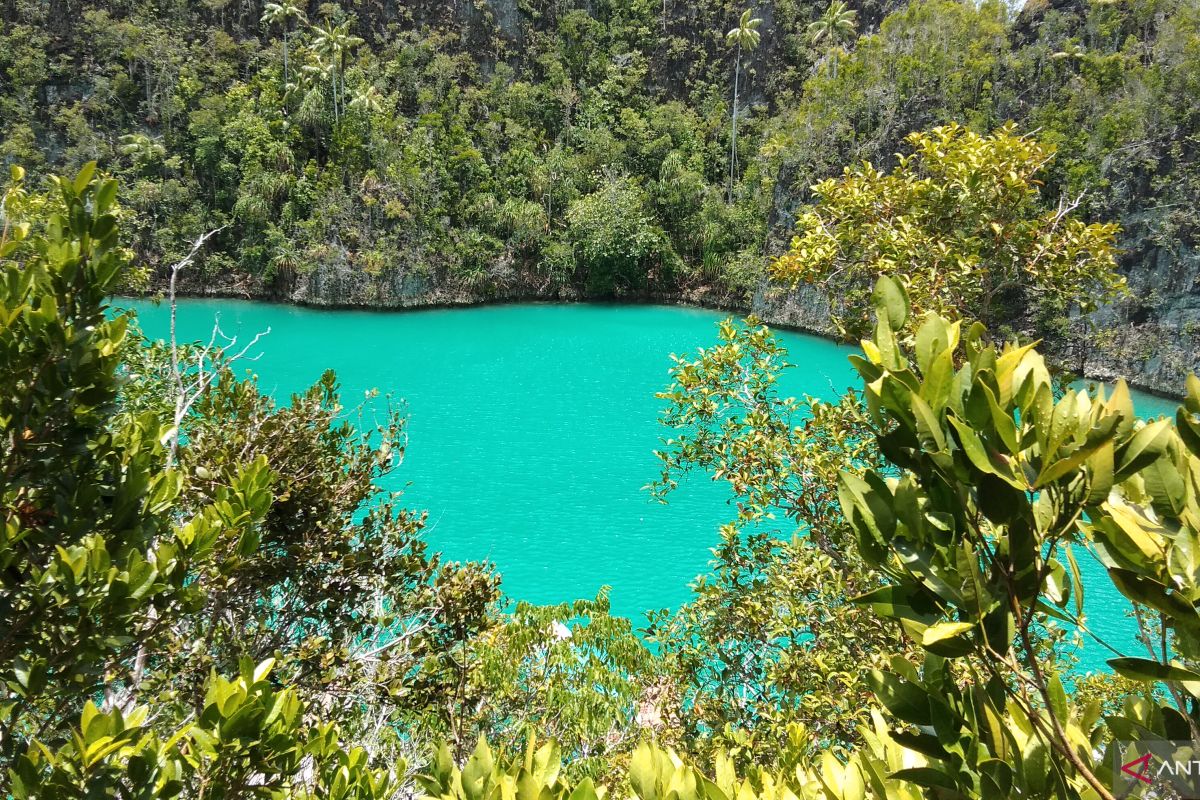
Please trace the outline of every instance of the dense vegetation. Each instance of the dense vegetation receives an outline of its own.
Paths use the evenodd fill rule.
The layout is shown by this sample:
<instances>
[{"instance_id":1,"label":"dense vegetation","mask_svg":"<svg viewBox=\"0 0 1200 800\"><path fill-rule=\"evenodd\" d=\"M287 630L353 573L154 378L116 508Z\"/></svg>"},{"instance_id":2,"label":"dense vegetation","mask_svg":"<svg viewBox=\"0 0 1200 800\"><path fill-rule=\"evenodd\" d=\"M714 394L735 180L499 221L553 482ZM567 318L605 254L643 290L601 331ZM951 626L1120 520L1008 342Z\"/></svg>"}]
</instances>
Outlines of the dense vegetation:
<instances>
[{"instance_id":1,"label":"dense vegetation","mask_svg":"<svg viewBox=\"0 0 1200 800\"><path fill-rule=\"evenodd\" d=\"M1039 207L1037 178L1051 157L1048 149L1033 138L1014 136L1010 126L985 137L951 124L907 137L913 154L900 156L895 170L885 175L869 165L813 186L817 201L800 216L790 250L771 264L771 276L794 284L816 282L831 300L831 318L838 329L856 339L870 331L870 291L880 275L893 276L907 286L914 307L956 317L973 316L994 330L1017 328L1039 334L1062 333L1072 326L1068 314L1089 311L1118 297L1124 286L1113 270L1114 224L1085 224L1072 215L1073 206Z\"/></svg>"},{"instance_id":2,"label":"dense vegetation","mask_svg":"<svg viewBox=\"0 0 1200 800\"><path fill-rule=\"evenodd\" d=\"M1124 384L1099 397L1064 388L1029 336L1084 331L1080 313L1123 294L1115 244L1185 248L1193 237L1200 10L1186 0L1026 7L919 0L906 5L773 3L750 9L721 2L361 4L10 0L0 4L0 158L13 165L0 212L0 796L39 797L265 797L592 800L614 793L646 800L940 797L1112 798L1129 788L1114 768L1133 756L1120 742L1200 738L1200 379L1173 419L1137 420ZM757 321L722 323L715 346L677 358L664 392L662 474L648 488L665 499L688 471L727 483L736 509L690 604L652 616L644 633L610 614L606 595L548 608L510 602L490 565L446 563L424 545L424 517L377 487L404 453L405 420L381 397L357 414L342 407L335 375L280 404L237 366L244 342L145 342L132 319L106 308L112 292L166 279L286 296L349 282L382 301L412 292L609 296L684 291L740 302L768 270L783 281L838 287L833 322L862 341L861 390L829 403L778 394L788 355ZM1135 609L1144 653L1113 652L1112 673L1081 678L1071 671L1080 640L1097 637L1083 614L1080 558L1095 558ZM788 227L798 197L796 237L771 260L772 214ZM793 539L763 535L756 522L785 519ZM1133 311L1158 302L1131 280Z\"/></svg>"},{"instance_id":3,"label":"dense vegetation","mask_svg":"<svg viewBox=\"0 0 1200 800\"><path fill-rule=\"evenodd\" d=\"M745 9L726 0L679 2L277 3L10 0L0 6L0 161L70 171L95 159L125 183L129 243L158 276L206 230L221 230L186 286L322 302L400 304L521 296L685 295L744 306L763 272L766 254L790 236L795 207L813 198L809 187L865 159L886 170L910 132L953 121L985 134L1011 120L1056 153L1039 178L1045 203L1068 199L1084 222L1121 223L1125 267L1134 269L1131 298L1101 321L1162 322L1175 336L1192 337L1191 267L1196 221L1200 11L1193 0L1029 3L1017 15L998 2L825 3L767 2ZM1145 358L1144 342L1110 324L1112 360Z\"/></svg>"},{"instance_id":4,"label":"dense vegetation","mask_svg":"<svg viewBox=\"0 0 1200 800\"><path fill-rule=\"evenodd\" d=\"M664 423L678 432L664 447L660 491L669 493L680 473L699 468L730 484L739 508L692 603L651 620L652 652L625 621L608 616L606 599L503 612L496 578L485 565L442 564L420 541L422 520L373 488L403 447L402 419L386 413L374 430L343 421L332 375L281 408L233 373L237 354L210 345L148 344L104 303L130 264L118 238L117 183L91 166L36 192L17 168L4 199L0 409L5 522L0 547L3 791L17 797L390 796L412 792L411 764L430 797L597 796L626 789L643 799L752 795L845 798L906 795L1112 797L1119 739L1188 739L1197 734L1197 553L1200 534L1200 382L1193 378L1176 420L1138 421L1123 384L1107 399L1059 389L1033 346L991 343L985 328L929 313L915 320L900 281L881 277L873 293L877 328L854 361L865 387L834 404L780 398L774 389L785 355L766 328L723 323L720 344L675 364ZM1087 633L1076 552L1100 559L1116 587L1135 604L1148 658L1124 655L1109 661L1117 675L1091 678L1067 692L1074 640ZM794 518L804 533L789 543L739 529L771 512ZM499 763L478 736L521 755Z\"/></svg>"},{"instance_id":5,"label":"dense vegetation","mask_svg":"<svg viewBox=\"0 0 1200 800\"><path fill-rule=\"evenodd\" d=\"M178 3L165 9L131 3L91 3L76 16L32 3L4 16L2 160L33 167L99 160L127 180L133 247L152 264L170 263L203 231L228 225L205 268L255 292L287 289L300 273L337 265L372 276L399 271L411 281L445 283L483 295L507 282L533 293L573 285L596 295L676 286L707 277L745 284L765 238L769 180L752 154L762 114L743 108L739 124L745 167L730 173L724 34L725 9L716 5L686 27L709 25L703 47L665 32L657 3L609 3L591 13L558 5L506 11L433 3L394 11L287 2L279 4ZM743 103L764 97L749 63L739 71ZM797 7L778 23L801 29L807 20ZM671 77L672 86L646 91L654 76ZM515 29L497 16L516 14Z\"/></svg>"}]
</instances>

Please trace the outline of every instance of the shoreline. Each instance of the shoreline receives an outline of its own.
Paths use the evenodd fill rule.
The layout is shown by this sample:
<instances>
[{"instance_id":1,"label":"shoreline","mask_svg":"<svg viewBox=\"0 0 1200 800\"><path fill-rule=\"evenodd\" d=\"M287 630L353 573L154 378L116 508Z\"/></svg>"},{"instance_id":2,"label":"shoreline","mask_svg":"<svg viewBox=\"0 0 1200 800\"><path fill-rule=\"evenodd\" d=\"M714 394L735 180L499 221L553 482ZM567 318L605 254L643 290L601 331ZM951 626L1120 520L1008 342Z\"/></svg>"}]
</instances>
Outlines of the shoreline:
<instances>
[{"instance_id":1,"label":"shoreline","mask_svg":"<svg viewBox=\"0 0 1200 800\"><path fill-rule=\"evenodd\" d=\"M316 311L354 311L374 313L406 313L445 310L463 310L481 307L519 305L559 305L658 306L722 312L743 317L755 315L751 303L738 304L716 300L708 301L702 296L690 299L682 296L683 292L642 293L625 297L588 297L581 294L565 297L547 297L545 293L520 293L493 298L434 299L398 304L377 304L357 302L315 302L266 296L255 296L246 292L218 291L176 291L179 299L233 300L282 306L289 306ZM1183 401L1186 391L1171 392L1125 376L1115 375L1105 376L1092 372L1076 375L1076 380L1104 384L1123 378L1130 388L1163 400ZM833 336L812 326L786 322L775 322L759 316L760 321L773 329L812 336L837 345L856 346L854 342ZM121 294L111 296L150 301L166 302L163 292L146 292L138 294ZM1064 370L1062 366L1051 364L1052 369Z\"/></svg>"}]
</instances>

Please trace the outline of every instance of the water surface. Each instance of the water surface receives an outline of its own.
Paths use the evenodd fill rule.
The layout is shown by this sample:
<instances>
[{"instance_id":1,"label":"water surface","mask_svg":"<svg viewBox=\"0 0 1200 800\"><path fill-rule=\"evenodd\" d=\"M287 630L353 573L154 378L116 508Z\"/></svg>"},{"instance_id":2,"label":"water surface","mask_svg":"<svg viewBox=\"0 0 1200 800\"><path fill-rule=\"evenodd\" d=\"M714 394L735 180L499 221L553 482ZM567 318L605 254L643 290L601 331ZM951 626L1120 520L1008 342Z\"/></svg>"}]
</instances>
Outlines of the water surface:
<instances>
[{"instance_id":1,"label":"water surface","mask_svg":"<svg viewBox=\"0 0 1200 800\"><path fill-rule=\"evenodd\" d=\"M664 431L656 421L664 403L653 396L668 385L669 355L714 344L720 313L654 306L522 305L411 312L326 311L226 300L186 300L179 304L180 339L207 338L216 314L225 332L245 340L270 327L252 366L263 389L282 399L312 384L327 367L338 372L345 406L355 406L372 387L406 401L410 442L402 466L391 476L389 488L404 488L406 506L429 510L429 541L452 559L490 559L498 565L508 594L542 604L593 595L604 585L612 585L613 611L639 619L646 609L674 606L687 598L689 582L705 569L720 524L733 518L724 489L701 478L686 482L664 507L641 488L660 474L654 452ZM785 391L828 396L853 384L854 374L844 356L851 351L811 337L783 334L803 366L789 372ZM135 308L148 335L162 337L168 334L167 309L146 302L122 300L120 304Z\"/></svg>"},{"instance_id":2,"label":"water surface","mask_svg":"<svg viewBox=\"0 0 1200 800\"><path fill-rule=\"evenodd\" d=\"M508 595L541 604L593 596L603 585L612 585L613 611L641 623L645 610L673 607L688 599L690 582L706 569L719 526L733 517L724 487L700 477L684 483L664 507L641 488L659 475L656 449L664 432L657 420L664 403L653 396L668 384L669 355L715 344L720 313L674 307L598 305L517 305L411 312L326 311L231 300L184 300L177 311L181 340L207 338L218 313L224 331L245 341L269 327L253 367L263 388L282 400L312 384L326 368L337 370L346 407L355 406L371 388L404 399L409 417L409 445L402 465L389 479L388 488L404 489L407 506L429 510L428 539L451 560L489 559L498 566ZM785 394L832 397L857 382L846 358L853 350L819 338L780 331L795 368L786 372L781 387ZM1083 559L1090 624L1106 638L1131 647L1133 628L1124 603L1096 562ZM135 308L148 335L168 335L167 307L123 299L119 305ZM1171 412L1172 402L1139 394L1134 399L1143 415ZM1093 645L1085 651L1084 665L1097 667L1108 654Z\"/></svg>"}]
</instances>

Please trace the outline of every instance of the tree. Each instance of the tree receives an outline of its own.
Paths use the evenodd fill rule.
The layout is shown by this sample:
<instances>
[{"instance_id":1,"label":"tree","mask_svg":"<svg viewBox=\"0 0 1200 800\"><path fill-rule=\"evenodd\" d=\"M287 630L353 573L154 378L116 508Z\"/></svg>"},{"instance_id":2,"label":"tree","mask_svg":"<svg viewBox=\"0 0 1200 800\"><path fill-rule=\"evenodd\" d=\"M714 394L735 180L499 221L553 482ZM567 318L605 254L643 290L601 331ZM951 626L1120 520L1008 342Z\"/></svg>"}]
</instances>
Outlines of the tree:
<instances>
[{"instance_id":1,"label":"tree","mask_svg":"<svg viewBox=\"0 0 1200 800\"><path fill-rule=\"evenodd\" d=\"M344 109L345 99L345 78L346 60L350 52L365 42L361 38L350 34L350 23L346 22L336 25L330 20L323 25L318 25L313 28L314 37L313 46L318 54L328 58L331 71L334 115L336 123L339 116L339 109Z\"/></svg>"},{"instance_id":2,"label":"tree","mask_svg":"<svg viewBox=\"0 0 1200 800\"><path fill-rule=\"evenodd\" d=\"M842 42L851 40L856 32L857 12L848 8L847 4L842 0L834 0L816 21L810 23L807 29L810 40L815 45L829 40L833 48L835 57L832 63L832 73L836 78L837 66L837 52Z\"/></svg>"},{"instance_id":3,"label":"tree","mask_svg":"<svg viewBox=\"0 0 1200 800\"><path fill-rule=\"evenodd\" d=\"M290 82L289 63L289 40L295 23L307 23L307 17L303 7L293 0L283 0L279 2L272 2L265 5L261 20L262 24L269 26L278 25L282 28L281 44L282 50L284 82L286 86Z\"/></svg>"},{"instance_id":4,"label":"tree","mask_svg":"<svg viewBox=\"0 0 1200 800\"><path fill-rule=\"evenodd\" d=\"M838 477L843 470L857 474L884 463L857 395L851 392L835 403L780 397L777 381L792 367L780 342L766 327L726 320L719 325L719 342L692 357L674 357L671 386L657 396L669 403L661 418L671 435L657 455L663 463L662 478L650 487L664 503L683 475L698 470L728 485L738 511L736 523L722 527L720 545L713 550L712 573L696 579L691 600L675 612L654 614L649 630L681 695L683 733L693 753L737 746L745 762L775 766L829 747L850 747L860 740L859 727L869 720L870 689L863 677L866 664L884 665L889 654L905 650L902 638L890 625L847 599L878 587L881 577L861 561L838 503ZM793 527L771 530L781 517Z\"/></svg>"},{"instance_id":5,"label":"tree","mask_svg":"<svg viewBox=\"0 0 1200 800\"><path fill-rule=\"evenodd\" d=\"M610 616L606 588L596 598L540 607L520 601L473 641L465 653L468 673L449 728L458 753L465 757L480 735L505 746L518 746L531 730L555 741L569 759L571 775L605 777L615 759L625 756L646 730L663 729L672 709L661 704L653 692L657 662L628 619Z\"/></svg>"},{"instance_id":6,"label":"tree","mask_svg":"<svg viewBox=\"0 0 1200 800\"><path fill-rule=\"evenodd\" d=\"M906 137L912 151L888 174L868 164L813 186L817 201L800 212L789 251L770 265L770 276L791 285L814 284L831 303L833 321L844 335L855 339L869 330L870 290L879 276L896 276L904 285L916 312L932 311L955 318L977 318L994 332L1009 324L1034 334L1065 331L1065 316L1074 310L1089 311L1121 294L1125 285L1114 269L1116 224L1085 223L1072 215L1079 201L1062 201L1050 208L1040 200L1038 176L1054 152L1031 137L1017 135L1012 124L984 136L954 124Z\"/></svg>"},{"instance_id":7,"label":"tree","mask_svg":"<svg viewBox=\"0 0 1200 800\"><path fill-rule=\"evenodd\" d=\"M382 112L383 108L383 97L378 90L373 86L369 86L364 89L355 93L349 104L349 108L358 110L366 116L370 116Z\"/></svg>"},{"instance_id":8,"label":"tree","mask_svg":"<svg viewBox=\"0 0 1200 800\"><path fill-rule=\"evenodd\" d=\"M166 149L160 140L152 138L144 134L139 133L122 135L121 140L120 152L124 155L129 156L138 168L143 170L160 165L166 155Z\"/></svg>"},{"instance_id":9,"label":"tree","mask_svg":"<svg viewBox=\"0 0 1200 800\"><path fill-rule=\"evenodd\" d=\"M297 795L381 798L391 793L392 775L368 768L363 750L342 748L338 725L309 725L306 700L269 680L273 659L232 664L233 680L208 674L189 715L170 692L153 695L155 712L151 717L143 674L164 662L174 626L203 606L212 589L234 575L239 561L253 554L272 513L274 474L262 456L231 460L219 470L196 469L212 481L208 497L185 501L184 475L168 466L166 445L171 429L153 403L121 409L119 367L130 328L128 315L106 313L105 298L120 285L127 252L118 246L115 180L98 176L91 162L72 179L52 177L47 195L29 194L18 167L4 199L0 254L0 310L5 321L0 330L0 474L4 475L0 511L0 761L0 794L21 799L92 794L123 798Z\"/></svg>"},{"instance_id":10,"label":"tree","mask_svg":"<svg viewBox=\"0 0 1200 800\"><path fill-rule=\"evenodd\" d=\"M126 800L170 800L174 798L235 797L337 798L341 800L385 800L394 796L405 765L397 762L392 769L374 769L364 748L340 744L346 733L336 722L310 724L307 720L322 713L293 689L279 686L271 674L271 660L257 665L245 661L233 679L213 675L197 718L169 728L163 734L164 720L146 704L129 709L99 708L89 699L65 743L56 749L36 741L5 770L14 800L37 800L41 798L101 796Z\"/></svg>"},{"instance_id":11,"label":"tree","mask_svg":"<svg viewBox=\"0 0 1200 800\"><path fill-rule=\"evenodd\" d=\"M573 202L567 211L568 235L574 247L577 267L591 291L604 294L643 289L653 278L654 266L662 263L669 252L665 233L655 225L644 192L626 178L609 182L595 192Z\"/></svg>"},{"instance_id":12,"label":"tree","mask_svg":"<svg viewBox=\"0 0 1200 800\"><path fill-rule=\"evenodd\" d=\"M726 34L726 42L735 49L735 69L733 87L733 104L731 118L731 137L729 182L727 201L732 204L737 168L737 124L740 70L742 50L750 52L757 48L761 38L758 29L762 22L761 18L751 18L751 9L747 8L742 14L737 25Z\"/></svg>"},{"instance_id":13,"label":"tree","mask_svg":"<svg viewBox=\"0 0 1200 800\"><path fill-rule=\"evenodd\" d=\"M116 371L128 319L104 316L104 297L117 286L126 260L116 238L115 181L96 179L92 163L73 180L53 178L49 195L30 196L24 188L24 173L17 167L4 200L4 229L0 239L0 262L6 275L0 293L7 322L0 330L0 377L8 390L0 394L0 412L4 433L0 446L5 534L0 539L0 679L0 751L7 763L33 736L61 737L64 713L104 690L108 665L130 655L143 641L163 633L154 618L172 614L191 601L183 584L187 560L200 556L222 529L221 521L202 510L187 530L174 528L164 514L178 495L178 476L162 470L165 454L158 442L164 431L161 421L143 414L111 427L118 386Z\"/></svg>"},{"instance_id":14,"label":"tree","mask_svg":"<svg viewBox=\"0 0 1200 800\"><path fill-rule=\"evenodd\" d=\"M1117 795L1114 767L1131 759L1116 739L1195 738L1200 731L1195 695L1200 661L1200 587L1191 554L1200 541L1200 379L1190 378L1188 398L1173 420L1138 421L1123 381L1108 398L1070 390L1057 400L1050 372L1032 345L990 345L979 322L968 327L927 311L913 337L901 336L911 312L906 293L895 278L881 277L874 292L878 326L862 357L851 357L866 386L865 399L890 470L842 476L840 500L865 559L888 576L888 585L858 599L883 616L896 618L925 652L921 667L900 658L871 676L876 695L901 726L936 731L905 742L928 759L926 768L901 773L922 787L970 796L1046 794L1066 798ZM1100 725L1098 708L1072 704L1054 650L1038 644L1039 635L1063 625L1100 639L1083 616L1083 584L1076 553L1086 553L1104 565L1117 588L1135 605L1150 658L1127 656L1116 643L1102 643L1118 656L1107 663L1121 675L1168 688L1166 702L1150 694L1127 698L1120 712ZM1003 728L1015 726L1024 733L1016 741ZM1055 753L1048 762L1035 751Z\"/></svg>"}]
</instances>

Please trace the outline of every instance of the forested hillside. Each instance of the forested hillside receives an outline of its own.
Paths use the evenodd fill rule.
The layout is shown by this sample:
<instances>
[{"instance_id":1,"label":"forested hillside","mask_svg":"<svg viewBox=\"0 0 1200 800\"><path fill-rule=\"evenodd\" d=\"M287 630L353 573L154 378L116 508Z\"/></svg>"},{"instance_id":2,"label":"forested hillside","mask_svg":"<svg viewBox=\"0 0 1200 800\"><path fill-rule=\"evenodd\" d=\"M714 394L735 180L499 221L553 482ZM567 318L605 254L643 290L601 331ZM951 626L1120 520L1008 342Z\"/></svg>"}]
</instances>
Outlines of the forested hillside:
<instances>
[{"instance_id":1,"label":"forested hillside","mask_svg":"<svg viewBox=\"0 0 1200 800\"><path fill-rule=\"evenodd\" d=\"M1124 373L1146 385L1176 392L1198 342L1200 257L1196 254L1200 64L1200 13L1194 0L1035 0L1020 9L937 0L852 3L776 0L743 6L727 0L352 2L6 0L0 7L0 161L71 170L92 159L124 179L134 249L154 268L172 262L202 231L221 229L200 269L184 277L187 290L282 298L317 304L401 306L514 298L644 297L754 308L767 319L824 330L823 303L810 292L770 300L761 284L767 259L786 242L797 206L808 201L810 185L866 158L886 168L908 133L953 120L985 133L1009 120L1059 150L1045 172L1045 199L1066 198L1088 220L1118 222L1132 297L1097 316L1104 331L1059 357L1092 374Z\"/></svg>"},{"instance_id":2,"label":"forested hillside","mask_svg":"<svg viewBox=\"0 0 1200 800\"><path fill-rule=\"evenodd\" d=\"M1200 381L1192 376L1174 417L1139 420L1124 382L1097 394L1063 387L1038 351L957 317L971 287L945 286L927 276L880 277L868 293L862 352L851 356L861 387L829 402L782 395L787 353L768 327L722 321L715 345L676 359L664 392L661 496L695 471L726 485L736 510L687 604L653 614L644 632L611 615L607 595L550 606L506 602L490 564L448 562L426 546L425 515L408 510L378 482L397 467L406 442L404 419L369 395L355 425L345 414L332 372L284 405L264 394L255 375L237 378L244 349L145 341L130 316L106 305L134 265L119 224L119 185L89 162L77 175L35 182L15 167L0 203L0 795L20 800L61 798L331 800L941 800L1117 800L1150 781L1149 797L1195 794L1192 771L1146 773L1143 764L1192 764L1200 717ZM1033 204L1019 178L1035 166L1040 146L1007 132L982 137L948 127L912 140L929 172L965 163L962 185L897 177L920 198L1014 197L1026 212ZM1072 221L1045 235L1037 213L1007 220L1021 256L1075 268L1069 252L1085 239L1096 284L1116 288L1105 246L1112 227ZM1130 604L1137 642L1114 638L1089 618L1083 594L1106 589ZM1076 668L1083 644L1100 646L1106 668L1084 675ZM772 517L798 533L789 540L757 526ZM865 230L843 214L835 235L854 238ZM939 242L960 244L932 219L922 226ZM958 216L962 244L982 238ZM866 185L895 188L872 172ZM809 269L802 257L777 268Z\"/></svg>"},{"instance_id":3,"label":"forested hillside","mask_svg":"<svg viewBox=\"0 0 1200 800\"><path fill-rule=\"evenodd\" d=\"M1200 378L1183 376L1200 365L1200 0L1030 0L1024 8L950 0L698 0L343 0L0 0L0 424L0 798L362 800L980 800L1200 796L1200 788L1145 774L1149 761L1192 765L1200 731ZM172 301L168 341L148 341L114 295L159 292L176 276L181 291L331 305L394 307L526 299L615 299L717 305L844 338L857 387L824 399L788 396L789 353L766 324L723 320L712 345L674 356L661 392L659 475L619 475L664 502L689 478L712 479L728 500L726 525L707 518L683 533L717 543L686 602L633 621L613 614L607 593L544 607L511 596L495 564L445 559L426 538L436 519L387 489L408 445L406 417L374 389L348 409L334 372L287 399L244 368L258 340L179 341ZM590 421L577 399L595 383L560 383L571 412L529 416L569 447L546 446L572 470L612 473L611 464L570 439ZM1170 417L1140 419L1126 383L1076 390L1062 365L1096 376L1120 375L1185 398ZM528 463L504 468L546 491L527 511L578 497ZM444 389L486 408L492 398L465 378ZM490 408L481 425L507 431L513 415ZM490 508L499 536L530 545ZM628 556L658 566L662 559L631 542ZM582 359L597 383L615 367Z\"/></svg>"}]
</instances>

